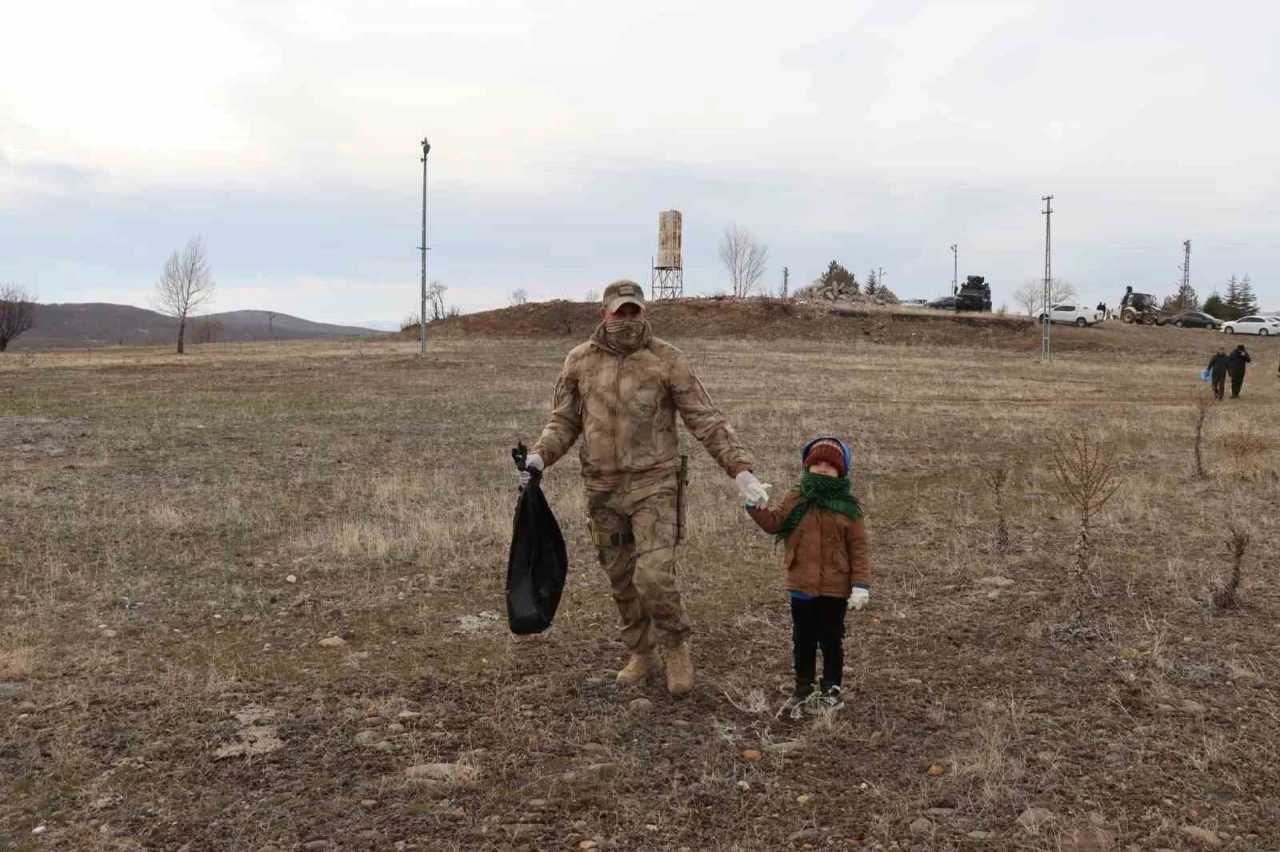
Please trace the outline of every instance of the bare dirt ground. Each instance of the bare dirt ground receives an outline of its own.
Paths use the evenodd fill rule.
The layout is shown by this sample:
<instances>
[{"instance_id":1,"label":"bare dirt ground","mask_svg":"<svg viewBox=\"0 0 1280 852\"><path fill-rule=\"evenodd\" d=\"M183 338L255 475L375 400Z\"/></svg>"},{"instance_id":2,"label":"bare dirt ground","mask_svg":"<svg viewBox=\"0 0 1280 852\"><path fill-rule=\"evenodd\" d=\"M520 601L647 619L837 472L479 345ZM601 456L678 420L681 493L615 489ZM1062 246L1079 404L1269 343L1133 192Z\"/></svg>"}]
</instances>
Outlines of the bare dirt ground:
<instances>
[{"instance_id":1,"label":"bare dirt ground","mask_svg":"<svg viewBox=\"0 0 1280 852\"><path fill-rule=\"evenodd\" d=\"M680 561L701 684L690 698L671 700L658 684L620 695L611 676L624 659L606 583L589 548L576 458L565 459L545 481L571 550L571 578L556 626L544 636L515 640L505 630L502 592L514 489L509 447L536 436L569 338L438 338L425 365L408 342L199 347L185 358L154 349L0 357L0 847L20 849L566 849L671 850L1280 848L1280 587L1276 578L1280 348L1259 341L1244 398L1214 406L1205 429L1206 480L1193 475L1192 441L1199 370L1220 336L1162 329L1094 329L1108 347L1041 364L1019 350L779 339L763 350L749 340L677 338L777 489L798 480L798 450L812 434L835 430L855 446L854 480L874 536L872 604L849 619L846 710L828 718L774 719L790 676L789 622L775 547L742 512L733 484L695 447L689 540ZM1049 444L1079 426L1116 454L1121 489L1096 523L1089 635L1059 631L1077 524L1056 489ZM1233 520L1251 531L1241 611L1217 612L1210 596L1230 568L1225 543ZM1010 553L999 553L988 471L1006 466ZM653 702L647 713L628 709L638 695Z\"/></svg>"}]
</instances>

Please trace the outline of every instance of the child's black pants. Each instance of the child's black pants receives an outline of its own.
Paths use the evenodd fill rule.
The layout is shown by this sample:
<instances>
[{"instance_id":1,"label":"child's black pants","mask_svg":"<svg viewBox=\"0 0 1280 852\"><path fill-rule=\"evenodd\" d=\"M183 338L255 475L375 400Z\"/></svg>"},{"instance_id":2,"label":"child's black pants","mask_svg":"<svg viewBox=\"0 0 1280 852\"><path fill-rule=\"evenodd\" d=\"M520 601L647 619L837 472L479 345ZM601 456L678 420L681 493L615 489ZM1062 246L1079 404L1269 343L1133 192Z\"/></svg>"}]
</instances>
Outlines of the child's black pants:
<instances>
[{"instance_id":1,"label":"child's black pants","mask_svg":"<svg viewBox=\"0 0 1280 852\"><path fill-rule=\"evenodd\" d=\"M791 597L791 608L793 623L793 650L797 689L803 691L812 687L816 678L816 651L821 647L823 658L823 673L820 689L841 685L843 664L843 640L845 629L845 619L848 603L846 599L833 597L815 597L808 600Z\"/></svg>"}]
</instances>

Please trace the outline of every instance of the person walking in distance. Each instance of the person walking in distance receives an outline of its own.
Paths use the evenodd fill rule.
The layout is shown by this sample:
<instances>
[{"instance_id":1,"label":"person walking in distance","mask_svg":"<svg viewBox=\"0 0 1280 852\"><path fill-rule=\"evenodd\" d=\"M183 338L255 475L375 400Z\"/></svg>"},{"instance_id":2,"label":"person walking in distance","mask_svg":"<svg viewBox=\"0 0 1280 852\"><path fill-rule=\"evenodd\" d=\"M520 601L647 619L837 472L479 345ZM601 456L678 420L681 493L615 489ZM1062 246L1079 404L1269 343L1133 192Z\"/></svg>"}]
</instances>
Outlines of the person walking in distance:
<instances>
[{"instance_id":1,"label":"person walking in distance","mask_svg":"<svg viewBox=\"0 0 1280 852\"><path fill-rule=\"evenodd\" d=\"M620 687L636 684L665 667L667 690L675 696L690 692L694 685L690 632L675 574L676 546L681 537L683 470L676 425L676 415L735 483L744 501L767 507L769 489L752 474L753 460L696 376L690 361L678 348L654 337L646 317L643 289L633 281L619 280L605 288L600 323L588 341L569 352L554 391L550 418L527 460L521 479L555 464L581 436L579 456L586 491L591 534L622 620L621 637L631 656L616 678Z\"/></svg>"},{"instance_id":2,"label":"person walking in distance","mask_svg":"<svg viewBox=\"0 0 1280 852\"><path fill-rule=\"evenodd\" d=\"M859 611L869 599L870 575L869 543L861 506L852 494L848 477L852 454L848 445L834 436L821 436L808 443L801 452L803 471L800 487L788 493L773 509L748 502L747 511L761 529L785 543L783 576L789 595L793 626L794 693L783 708L798 718L801 705L838 709L843 705L842 682L845 617L849 605ZM820 647L823 659L822 678L816 683L816 654Z\"/></svg>"},{"instance_id":3,"label":"person walking in distance","mask_svg":"<svg viewBox=\"0 0 1280 852\"><path fill-rule=\"evenodd\" d=\"M1210 374L1214 398L1221 401L1224 396L1226 378L1229 362L1229 358L1224 347L1219 347L1217 352L1209 362L1206 369Z\"/></svg>"},{"instance_id":4,"label":"person walking in distance","mask_svg":"<svg viewBox=\"0 0 1280 852\"><path fill-rule=\"evenodd\" d=\"M1247 364L1252 362L1244 344L1239 344L1228 357L1228 372L1231 378L1231 395L1233 399L1238 398L1245 378Z\"/></svg>"}]
</instances>

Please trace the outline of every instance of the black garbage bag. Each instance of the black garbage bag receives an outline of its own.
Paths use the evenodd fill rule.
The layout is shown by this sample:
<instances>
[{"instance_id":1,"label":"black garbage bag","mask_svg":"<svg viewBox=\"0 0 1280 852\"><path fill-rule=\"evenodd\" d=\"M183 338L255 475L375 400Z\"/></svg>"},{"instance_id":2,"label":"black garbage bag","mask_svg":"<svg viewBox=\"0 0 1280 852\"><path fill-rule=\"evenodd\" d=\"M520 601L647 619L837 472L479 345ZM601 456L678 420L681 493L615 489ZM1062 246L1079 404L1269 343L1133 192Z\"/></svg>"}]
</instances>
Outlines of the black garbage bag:
<instances>
[{"instance_id":1,"label":"black garbage bag","mask_svg":"<svg viewBox=\"0 0 1280 852\"><path fill-rule=\"evenodd\" d=\"M567 575L567 555L564 540L557 521L540 487L541 474L533 470L531 481L521 489L515 511L506 582L507 613L510 631L518 636L539 633L551 626L562 594ZM511 452L518 470L524 470L527 449L521 444Z\"/></svg>"}]
</instances>

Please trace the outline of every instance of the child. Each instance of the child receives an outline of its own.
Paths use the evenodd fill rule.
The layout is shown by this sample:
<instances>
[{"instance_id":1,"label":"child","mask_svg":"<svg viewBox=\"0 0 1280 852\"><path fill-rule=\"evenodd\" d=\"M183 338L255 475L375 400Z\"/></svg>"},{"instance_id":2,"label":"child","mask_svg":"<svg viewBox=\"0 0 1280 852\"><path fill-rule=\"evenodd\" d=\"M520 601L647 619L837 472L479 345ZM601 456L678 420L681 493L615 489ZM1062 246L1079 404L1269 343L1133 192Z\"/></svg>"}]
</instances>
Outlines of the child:
<instances>
[{"instance_id":1,"label":"child","mask_svg":"<svg viewBox=\"0 0 1280 852\"><path fill-rule=\"evenodd\" d=\"M849 490L850 446L834 436L820 436L806 445L802 453L804 471L799 489L789 492L776 508L746 507L760 528L785 543L784 578L789 591L793 624L793 650L796 679L795 693L784 708L798 713L799 705L813 700L834 711L843 706L842 685L844 622L848 605L859 611L869 599L870 570L868 537L860 506ZM815 688L816 652L820 645L823 657L823 677Z\"/></svg>"}]
</instances>

